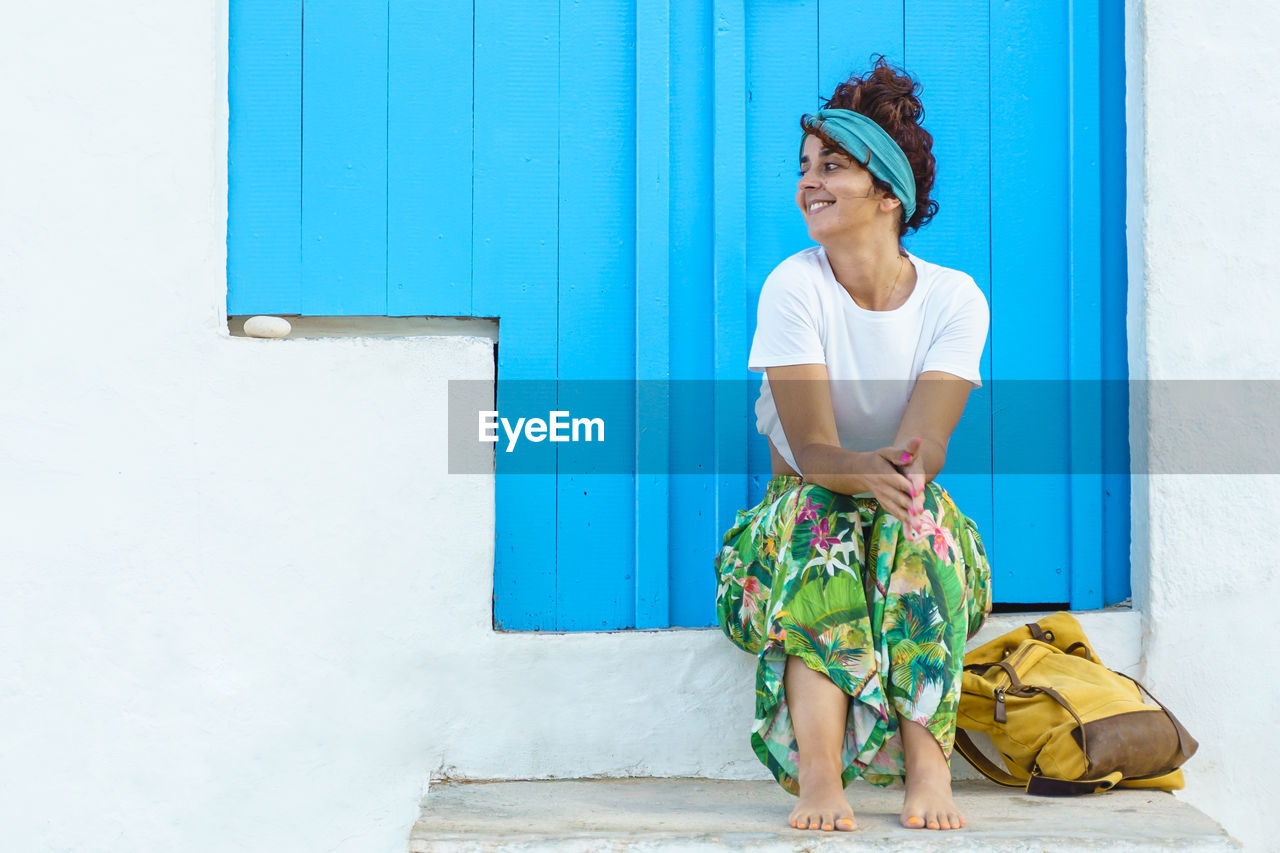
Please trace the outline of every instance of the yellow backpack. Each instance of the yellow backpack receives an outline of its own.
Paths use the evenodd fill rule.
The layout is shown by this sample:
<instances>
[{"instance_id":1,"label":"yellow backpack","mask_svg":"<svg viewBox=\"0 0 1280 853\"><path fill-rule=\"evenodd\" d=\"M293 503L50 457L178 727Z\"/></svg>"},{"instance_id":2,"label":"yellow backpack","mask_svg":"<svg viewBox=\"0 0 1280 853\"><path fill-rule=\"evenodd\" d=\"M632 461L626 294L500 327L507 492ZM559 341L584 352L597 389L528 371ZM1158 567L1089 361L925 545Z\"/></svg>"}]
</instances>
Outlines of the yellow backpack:
<instances>
[{"instance_id":1,"label":"yellow backpack","mask_svg":"<svg viewBox=\"0 0 1280 853\"><path fill-rule=\"evenodd\" d=\"M1061 611L1006 634L966 654L957 724L956 750L981 773L999 784L1025 789L1030 794L1057 796L1091 793L1118 786L1174 790L1184 787L1181 765L1195 753L1198 744L1172 714L1152 696L1158 708L1144 703L1137 681L1102 665L1074 616ZM986 732L1003 757L1009 772L1002 771L979 751L965 730Z\"/></svg>"}]
</instances>

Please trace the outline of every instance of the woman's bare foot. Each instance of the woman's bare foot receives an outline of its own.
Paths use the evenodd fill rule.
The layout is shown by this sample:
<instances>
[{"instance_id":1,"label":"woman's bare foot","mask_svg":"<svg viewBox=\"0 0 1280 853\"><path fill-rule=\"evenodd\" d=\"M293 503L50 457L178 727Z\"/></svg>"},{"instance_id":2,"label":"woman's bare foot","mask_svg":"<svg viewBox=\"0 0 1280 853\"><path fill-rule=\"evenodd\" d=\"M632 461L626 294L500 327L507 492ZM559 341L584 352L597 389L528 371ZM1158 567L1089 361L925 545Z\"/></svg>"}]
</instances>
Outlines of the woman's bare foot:
<instances>
[{"instance_id":1,"label":"woman's bare foot","mask_svg":"<svg viewBox=\"0 0 1280 853\"><path fill-rule=\"evenodd\" d=\"M800 763L798 779L801 792L799 798L788 819L791 826L798 829L813 829L851 831L857 828L853 810L844 793L841 781L841 768L836 764L816 762Z\"/></svg>"},{"instance_id":2,"label":"woman's bare foot","mask_svg":"<svg viewBox=\"0 0 1280 853\"><path fill-rule=\"evenodd\" d=\"M784 674L784 685L798 748L797 777L800 793L799 800L789 817L789 824L797 829L853 830L857 827L852 808L843 792L841 747L850 699L828 676L812 669L797 657L788 654Z\"/></svg>"},{"instance_id":3,"label":"woman's bare foot","mask_svg":"<svg viewBox=\"0 0 1280 853\"><path fill-rule=\"evenodd\" d=\"M918 723L900 718L906 763L906 793L900 819L903 826L909 828L958 829L966 825L965 819L957 807L952 796L950 769L940 747L928 729Z\"/></svg>"}]
</instances>

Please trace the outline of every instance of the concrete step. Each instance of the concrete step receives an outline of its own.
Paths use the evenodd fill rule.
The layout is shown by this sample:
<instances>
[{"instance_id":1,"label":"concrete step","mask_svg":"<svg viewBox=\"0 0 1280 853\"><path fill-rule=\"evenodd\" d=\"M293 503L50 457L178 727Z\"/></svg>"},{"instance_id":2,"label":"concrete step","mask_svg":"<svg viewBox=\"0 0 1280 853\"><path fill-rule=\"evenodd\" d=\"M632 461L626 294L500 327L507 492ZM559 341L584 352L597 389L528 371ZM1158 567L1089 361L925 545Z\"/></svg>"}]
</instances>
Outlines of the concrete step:
<instances>
[{"instance_id":1,"label":"concrete step","mask_svg":"<svg viewBox=\"0 0 1280 853\"><path fill-rule=\"evenodd\" d=\"M1036 798L983 780L954 782L955 798L965 814L967 827L956 831L907 830L897 823L904 789L899 785L885 790L856 781L845 790L860 825L858 831L795 830L786 823L796 799L771 781L738 781L677 777L478 782L432 782L411 837L411 853L439 853L536 850L569 853L604 851L810 851L840 848L879 851L1093 851L1225 851L1241 849L1215 822L1171 794L1159 791L1117 790L1076 798Z\"/></svg>"}]
</instances>

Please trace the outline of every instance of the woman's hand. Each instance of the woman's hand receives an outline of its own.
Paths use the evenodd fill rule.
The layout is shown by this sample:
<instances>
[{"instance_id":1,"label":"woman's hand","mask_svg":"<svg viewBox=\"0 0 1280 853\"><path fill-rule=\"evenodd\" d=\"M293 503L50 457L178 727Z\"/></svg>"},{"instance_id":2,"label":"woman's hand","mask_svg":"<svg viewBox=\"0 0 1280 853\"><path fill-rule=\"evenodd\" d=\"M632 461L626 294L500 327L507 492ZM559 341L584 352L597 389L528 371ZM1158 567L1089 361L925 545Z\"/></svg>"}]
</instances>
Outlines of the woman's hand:
<instances>
[{"instance_id":1,"label":"woman's hand","mask_svg":"<svg viewBox=\"0 0 1280 853\"><path fill-rule=\"evenodd\" d=\"M922 456L919 452L922 442L920 437L914 436L901 447L887 446L872 452L873 471L865 475L874 495L883 507L902 522L911 538L919 531L918 515L923 511L923 502L925 475Z\"/></svg>"}]
</instances>

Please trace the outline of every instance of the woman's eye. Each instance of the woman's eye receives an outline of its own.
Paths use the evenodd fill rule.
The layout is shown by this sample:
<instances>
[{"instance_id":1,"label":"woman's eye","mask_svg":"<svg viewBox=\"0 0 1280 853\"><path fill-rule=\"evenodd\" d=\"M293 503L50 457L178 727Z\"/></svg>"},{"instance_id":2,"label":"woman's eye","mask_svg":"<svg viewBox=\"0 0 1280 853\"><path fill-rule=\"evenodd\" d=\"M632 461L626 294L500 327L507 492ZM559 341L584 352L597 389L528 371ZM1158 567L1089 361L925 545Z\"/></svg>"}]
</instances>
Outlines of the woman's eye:
<instances>
[{"instance_id":1,"label":"woman's eye","mask_svg":"<svg viewBox=\"0 0 1280 853\"><path fill-rule=\"evenodd\" d=\"M820 164L820 168L824 171L830 171L837 168L840 168L841 164L834 162L828 162ZM801 169L796 172L797 177L802 178L806 173L806 169Z\"/></svg>"}]
</instances>

